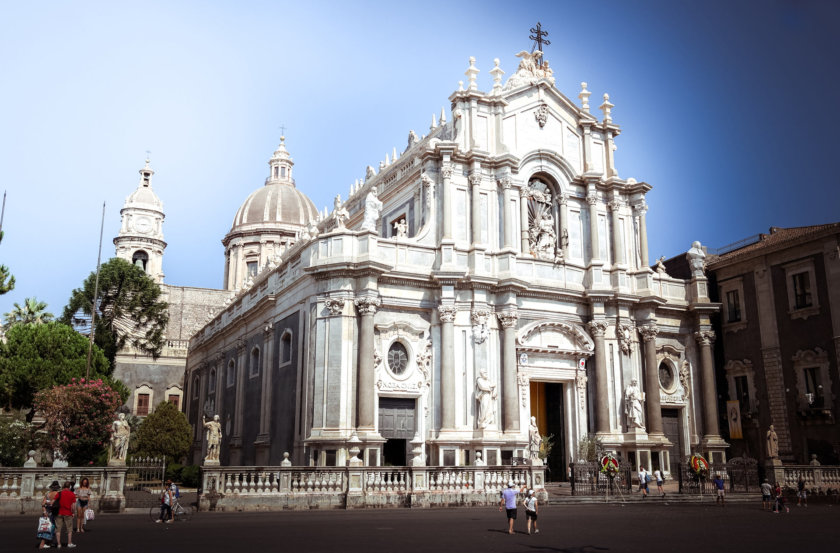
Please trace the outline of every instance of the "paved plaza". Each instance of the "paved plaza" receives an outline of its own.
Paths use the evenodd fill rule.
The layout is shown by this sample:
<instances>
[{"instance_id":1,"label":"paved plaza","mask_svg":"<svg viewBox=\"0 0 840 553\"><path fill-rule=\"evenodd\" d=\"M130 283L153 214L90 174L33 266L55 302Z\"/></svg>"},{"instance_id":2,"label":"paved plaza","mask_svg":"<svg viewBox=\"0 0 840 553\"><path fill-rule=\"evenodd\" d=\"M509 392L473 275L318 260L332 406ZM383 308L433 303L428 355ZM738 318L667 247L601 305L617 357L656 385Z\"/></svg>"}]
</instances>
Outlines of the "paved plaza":
<instances>
[{"instance_id":1,"label":"paved plaza","mask_svg":"<svg viewBox=\"0 0 840 553\"><path fill-rule=\"evenodd\" d=\"M189 522L154 525L146 514L101 515L91 523L90 531L74 537L79 551L136 552L224 552L249 553L258 551L333 552L490 552L570 553L675 551L681 553L697 552L835 550L840 539L840 507L817 503L807 509L792 507L790 514L773 515L754 505L735 504L722 508L709 505L668 505L662 502L648 504L551 506L540 511L540 535L526 535L524 511L520 508L515 535L507 535L505 516L493 507L421 510L294 511L267 513L199 513ZM11 517L2 519L4 552L35 550L36 517Z\"/></svg>"}]
</instances>

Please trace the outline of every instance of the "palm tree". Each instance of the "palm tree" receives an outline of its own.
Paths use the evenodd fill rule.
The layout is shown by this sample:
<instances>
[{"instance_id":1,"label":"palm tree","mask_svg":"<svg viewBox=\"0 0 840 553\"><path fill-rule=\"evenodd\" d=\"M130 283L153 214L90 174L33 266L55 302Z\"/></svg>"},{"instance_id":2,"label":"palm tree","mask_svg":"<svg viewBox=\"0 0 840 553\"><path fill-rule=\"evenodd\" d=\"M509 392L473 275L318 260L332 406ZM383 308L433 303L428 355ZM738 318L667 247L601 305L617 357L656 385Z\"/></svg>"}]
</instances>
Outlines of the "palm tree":
<instances>
[{"instance_id":1,"label":"palm tree","mask_svg":"<svg viewBox=\"0 0 840 553\"><path fill-rule=\"evenodd\" d=\"M9 313L5 313L5 323L4 327L7 329L16 324L39 324L49 322L54 319L54 315L46 311L47 304L38 300L34 298L25 298L22 306L15 302L13 308Z\"/></svg>"}]
</instances>

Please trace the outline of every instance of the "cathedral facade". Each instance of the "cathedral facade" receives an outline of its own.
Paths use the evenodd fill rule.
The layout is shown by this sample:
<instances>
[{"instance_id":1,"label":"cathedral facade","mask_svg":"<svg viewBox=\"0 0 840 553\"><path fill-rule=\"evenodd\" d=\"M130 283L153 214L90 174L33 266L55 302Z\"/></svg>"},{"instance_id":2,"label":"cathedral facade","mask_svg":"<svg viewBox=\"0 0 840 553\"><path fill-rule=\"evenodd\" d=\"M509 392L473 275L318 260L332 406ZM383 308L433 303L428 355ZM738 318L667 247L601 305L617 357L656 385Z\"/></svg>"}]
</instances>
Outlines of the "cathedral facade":
<instances>
[{"instance_id":1,"label":"cathedral facade","mask_svg":"<svg viewBox=\"0 0 840 553\"><path fill-rule=\"evenodd\" d=\"M287 452L294 465L344 466L357 447L365 465L502 465L536 457L533 435L552 436L554 445L545 460L556 477L565 476L567 463L578 460L581 441L594 437L633 466L669 470L679 459L696 451L722 461L726 444L719 436L710 317L719 307L709 300L700 243L686 253L693 275L681 280L649 265L646 223L648 183L620 177L612 156L619 131L606 93L599 108L591 108L585 82L575 104L557 88L549 66L538 52L521 52L518 69L504 82L498 59L490 72L495 83L490 91L478 90L476 60L470 59L466 83L450 96L450 109L434 119L428 136L410 132L405 150L389 156L352 185L345 201L337 195L332 213L318 213L291 177L292 163L283 141L271 160L265 185L245 199L226 238L225 286L233 297L190 339L185 376L185 410L194 428L193 463L204 459L203 420L218 415L222 426L221 465L279 465Z\"/></svg>"}]
</instances>

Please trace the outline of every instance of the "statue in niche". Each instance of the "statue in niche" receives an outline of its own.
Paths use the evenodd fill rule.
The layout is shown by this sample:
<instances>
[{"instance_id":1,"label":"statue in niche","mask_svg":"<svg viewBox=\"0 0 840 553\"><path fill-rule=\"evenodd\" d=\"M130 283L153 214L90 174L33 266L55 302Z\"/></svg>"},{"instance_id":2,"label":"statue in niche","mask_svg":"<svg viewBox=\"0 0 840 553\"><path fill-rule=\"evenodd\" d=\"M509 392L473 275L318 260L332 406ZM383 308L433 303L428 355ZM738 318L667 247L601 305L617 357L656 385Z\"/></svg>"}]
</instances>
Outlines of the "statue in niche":
<instances>
[{"instance_id":1,"label":"statue in niche","mask_svg":"<svg viewBox=\"0 0 840 553\"><path fill-rule=\"evenodd\" d=\"M529 458L532 464L542 464L540 460L540 450L542 439L536 421L536 417L532 416L530 419L529 432Z\"/></svg>"},{"instance_id":2,"label":"statue in niche","mask_svg":"<svg viewBox=\"0 0 840 553\"><path fill-rule=\"evenodd\" d=\"M401 218L393 224L395 234L396 238L407 238L407 232L408 226L406 222L405 218Z\"/></svg>"},{"instance_id":3,"label":"statue in niche","mask_svg":"<svg viewBox=\"0 0 840 553\"><path fill-rule=\"evenodd\" d=\"M109 452L109 464L124 464L127 456L130 434L131 430L129 425L125 420L125 413L120 413L117 419L112 424L112 433Z\"/></svg>"},{"instance_id":4,"label":"statue in niche","mask_svg":"<svg viewBox=\"0 0 840 553\"><path fill-rule=\"evenodd\" d=\"M221 423L219 421L219 416L215 415L211 421L207 421L203 415L202 420L203 426L206 430L207 453L205 458L205 462L212 462L219 463L219 458L220 446L222 435Z\"/></svg>"},{"instance_id":5,"label":"statue in niche","mask_svg":"<svg viewBox=\"0 0 840 553\"><path fill-rule=\"evenodd\" d=\"M533 220L529 230L529 240L531 249L534 254L543 259L553 259L555 255L556 243L556 234L554 222L554 218L548 209L540 205L535 211Z\"/></svg>"},{"instance_id":6,"label":"statue in niche","mask_svg":"<svg viewBox=\"0 0 840 553\"><path fill-rule=\"evenodd\" d=\"M345 222L349 216L347 209L343 207L341 200L341 195L336 195L334 202L334 210L332 215L336 222L336 229L345 229Z\"/></svg>"},{"instance_id":7,"label":"statue in niche","mask_svg":"<svg viewBox=\"0 0 840 553\"><path fill-rule=\"evenodd\" d=\"M779 448L778 437L774 429L774 425L771 424L767 432L766 437L766 441L767 457L770 459L774 459L779 457Z\"/></svg>"},{"instance_id":8,"label":"statue in niche","mask_svg":"<svg viewBox=\"0 0 840 553\"><path fill-rule=\"evenodd\" d=\"M639 387L637 379L632 379L630 384L625 388L625 413L629 427L644 429L643 420L643 413L642 402L644 399Z\"/></svg>"},{"instance_id":9,"label":"statue in niche","mask_svg":"<svg viewBox=\"0 0 840 553\"><path fill-rule=\"evenodd\" d=\"M491 382L486 369L482 369L479 376L476 380L476 396L478 403L478 411L477 424L479 429L483 429L495 423L495 401L497 397L496 385Z\"/></svg>"},{"instance_id":10,"label":"statue in niche","mask_svg":"<svg viewBox=\"0 0 840 553\"><path fill-rule=\"evenodd\" d=\"M373 185L365 200L365 206L364 219L360 229L377 232L377 226L383 206L382 201L378 199L377 188Z\"/></svg>"},{"instance_id":11,"label":"statue in niche","mask_svg":"<svg viewBox=\"0 0 840 553\"><path fill-rule=\"evenodd\" d=\"M705 252L702 249L700 241L694 241L691 248L686 254L688 258L693 277L704 277L705 260L706 256Z\"/></svg>"}]
</instances>

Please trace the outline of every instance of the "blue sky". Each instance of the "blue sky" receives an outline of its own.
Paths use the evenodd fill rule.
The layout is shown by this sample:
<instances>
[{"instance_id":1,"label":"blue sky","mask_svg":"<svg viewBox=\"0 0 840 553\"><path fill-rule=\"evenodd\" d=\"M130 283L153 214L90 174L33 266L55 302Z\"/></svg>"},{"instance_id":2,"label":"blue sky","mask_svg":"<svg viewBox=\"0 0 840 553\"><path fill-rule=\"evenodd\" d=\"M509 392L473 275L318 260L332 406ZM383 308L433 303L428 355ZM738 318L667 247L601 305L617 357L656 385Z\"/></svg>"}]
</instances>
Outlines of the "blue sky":
<instances>
[{"instance_id":1,"label":"blue sky","mask_svg":"<svg viewBox=\"0 0 840 553\"><path fill-rule=\"evenodd\" d=\"M676 1L430 2L406 4L393 2L159 1L134 2L0 2L0 131L0 163L7 200L0 259L18 279L15 291L0 297L0 314L25 297L37 296L59 315L72 290L95 268L102 201L107 202L103 259L112 256L121 205L137 184L146 150L151 150L155 189L165 205L166 282L181 285L220 287L224 263L221 243L239 205L266 177L267 165L284 125L298 186L322 209L394 148L403 149L410 128L422 135L464 75L470 56L476 56L481 89L491 89L493 58L499 57L507 78L517 68L516 52L530 48L529 29L539 20L550 35L546 53L560 90L576 102L581 81L587 81L595 99L608 92L614 105L613 120L622 127L615 159L620 176L650 182L648 218L651 260L684 252L695 239L714 249L775 226L796 226L839 221L840 188L836 174L840 49L834 34L840 21L840 10L830 1Z\"/></svg>"}]
</instances>

